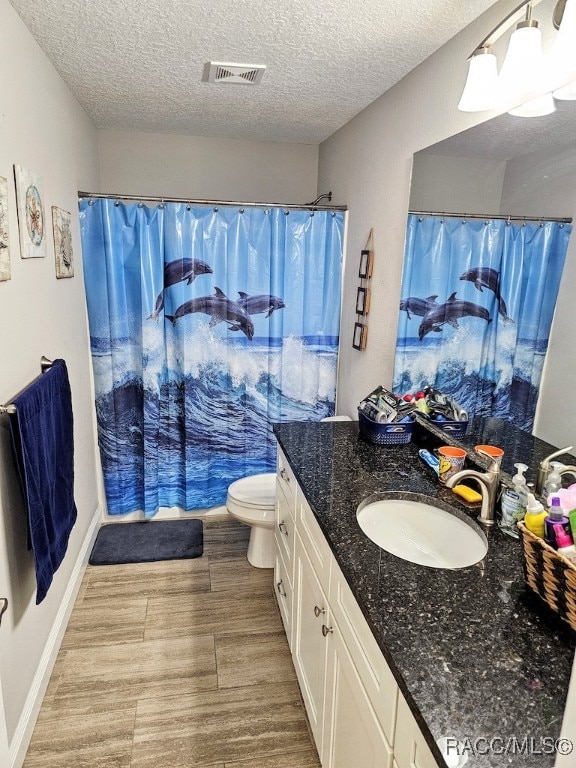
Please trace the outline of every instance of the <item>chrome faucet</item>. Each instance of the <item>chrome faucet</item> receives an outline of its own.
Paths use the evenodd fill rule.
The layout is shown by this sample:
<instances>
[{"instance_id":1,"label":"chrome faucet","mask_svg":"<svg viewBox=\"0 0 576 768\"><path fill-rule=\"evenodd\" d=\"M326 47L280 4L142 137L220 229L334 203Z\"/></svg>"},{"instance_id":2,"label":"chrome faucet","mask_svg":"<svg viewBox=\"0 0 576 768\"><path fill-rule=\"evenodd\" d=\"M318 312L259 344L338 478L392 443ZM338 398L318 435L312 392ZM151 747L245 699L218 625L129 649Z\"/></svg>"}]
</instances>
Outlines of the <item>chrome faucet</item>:
<instances>
[{"instance_id":1,"label":"chrome faucet","mask_svg":"<svg viewBox=\"0 0 576 768\"><path fill-rule=\"evenodd\" d=\"M486 526L493 526L495 522L495 515L500 483L500 468L498 463L488 454L482 451L477 451L487 456L490 460L490 464L486 472L483 473L472 469L464 469L450 477L446 483L446 488L452 488L462 480L467 479L475 480L479 485L482 496L481 510L477 521Z\"/></svg>"},{"instance_id":2,"label":"chrome faucet","mask_svg":"<svg viewBox=\"0 0 576 768\"><path fill-rule=\"evenodd\" d=\"M560 464L556 466L556 471L562 476L565 474L572 474L576 480L576 466L572 465L564 465Z\"/></svg>"},{"instance_id":3,"label":"chrome faucet","mask_svg":"<svg viewBox=\"0 0 576 768\"><path fill-rule=\"evenodd\" d=\"M541 495L547 478L552 468L550 464L551 460L572 450L573 446L569 446L552 453L540 462L537 472L535 491L537 495ZM564 467L564 471L571 471L573 467ZM557 470L562 474L560 468Z\"/></svg>"}]
</instances>

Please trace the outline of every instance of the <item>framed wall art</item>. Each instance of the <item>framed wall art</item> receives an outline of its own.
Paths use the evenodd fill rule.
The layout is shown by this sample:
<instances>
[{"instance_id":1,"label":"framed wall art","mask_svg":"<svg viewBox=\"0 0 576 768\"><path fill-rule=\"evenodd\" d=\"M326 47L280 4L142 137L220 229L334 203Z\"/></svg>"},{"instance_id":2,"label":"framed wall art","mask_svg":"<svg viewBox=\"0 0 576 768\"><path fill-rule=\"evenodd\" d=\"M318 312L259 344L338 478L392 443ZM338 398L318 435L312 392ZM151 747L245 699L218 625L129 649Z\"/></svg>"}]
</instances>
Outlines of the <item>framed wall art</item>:
<instances>
[{"instance_id":1,"label":"framed wall art","mask_svg":"<svg viewBox=\"0 0 576 768\"><path fill-rule=\"evenodd\" d=\"M367 249L363 249L361 253L359 269L359 279L368 279L372 276L373 264L373 252Z\"/></svg>"},{"instance_id":2,"label":"framed wall art","mask_svg":"<svg viewBox=\"0 0 576 768\"><path fill-rule=\"evenodd\" d=\"M353 342L352 346L358 350L364 350L366 346L367 340L367 326L362 323L357 322L354 327Z\"/></svg>"},{"instance_id":3,"label":"framed wall art","mask_svg":"<svg viewBox=\"0 0 576 768\"><path fill-rule=\"evenodd\" d=\"M8 281L11 277L11 269L8 214L8 186L6 177L0 177L0 281Z\"/></svg>"},{"instance_id":4,"label":"framed wall art","mask_svg":"<svg viewBox=\"0 0 576 768\"><path fill-rule=\"evenodd\" d=\"M357 291L356 310L356 314L365 316L369 313L370 303L370 297L371 293L370 290L364 287L359 287Z\"/></svg>"},{"instance_id":5,"label":"framed wall art","mask_svg":"<svg viewBox=\"0 0 576 768\"><path fill-rule=\"evenodd\" d=\"M57 279L74 277L73 251L72 246L71 223L71 213L53 205L52 208L52 217L56 273Z\"/></svg>"},{"instance_id":6,"label":"framed wall art","mask_svg":"<svg viewBox=\"0 0 576 768\"><path fill-rule=\"evenodd\" d=\"M38 174L26 170L16 164L14 167L18 221L19 227L21 258L37 258L46 256L46 224L44 211L42 178Z\"/></svg>"},{"instance_id":7,"label":"framed wall art","mask_svg":"<svg viewBox=\"0 0 576 768\"><path fill-rule=\"evenodd\" d=\"M359 274L360 285L357 290L356 307L357 322L355 323L353 337L353 348L361 351L366 348L368 328L363 319L368 315L370 308L371 291L369 287L373 269L374 261L374 236L373 229L370 230L366 243L360 253Z\"/></svg>"}]
</instances>

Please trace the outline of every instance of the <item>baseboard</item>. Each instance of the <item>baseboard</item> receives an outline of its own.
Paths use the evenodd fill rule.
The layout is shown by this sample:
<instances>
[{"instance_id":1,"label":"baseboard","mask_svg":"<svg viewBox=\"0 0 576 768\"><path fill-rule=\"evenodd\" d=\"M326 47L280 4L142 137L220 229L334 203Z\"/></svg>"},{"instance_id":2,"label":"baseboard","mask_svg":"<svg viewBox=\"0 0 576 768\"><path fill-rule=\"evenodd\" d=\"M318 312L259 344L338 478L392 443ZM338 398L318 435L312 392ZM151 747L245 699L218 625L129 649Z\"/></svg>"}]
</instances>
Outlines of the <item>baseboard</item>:
<instances>
[{"instance_id":1,"label":"baseboard","mask_svg":"<svg viewBox=\"0 0 576 768\"><path fill-rule=\"evenodd\" d=\"M187 512L178 507L173 507L167 508L161 507L151 520L162 520L185 519L213 517L222 517L228 514L225 506L218 506L212 508L196 510L191 512ZM144 514L140 510L123 515L111 515L105 514L103 520L107 524L111 523L134 522L144 520Z\"/></svg>"},{"instance_id":2,"label":"baseboard","mask_svg":"<svg viewBox=\"0 0 576 768\"><path fill-rule=\"evenodd\" d=\"M74 604L95 539L102 521L102 509L100 504L94 512L87 532L78 556L51 631L48 638L10 746L10 768L19 768L23 765L34 728L58 653Z\"/></svg>"}]
</instances>

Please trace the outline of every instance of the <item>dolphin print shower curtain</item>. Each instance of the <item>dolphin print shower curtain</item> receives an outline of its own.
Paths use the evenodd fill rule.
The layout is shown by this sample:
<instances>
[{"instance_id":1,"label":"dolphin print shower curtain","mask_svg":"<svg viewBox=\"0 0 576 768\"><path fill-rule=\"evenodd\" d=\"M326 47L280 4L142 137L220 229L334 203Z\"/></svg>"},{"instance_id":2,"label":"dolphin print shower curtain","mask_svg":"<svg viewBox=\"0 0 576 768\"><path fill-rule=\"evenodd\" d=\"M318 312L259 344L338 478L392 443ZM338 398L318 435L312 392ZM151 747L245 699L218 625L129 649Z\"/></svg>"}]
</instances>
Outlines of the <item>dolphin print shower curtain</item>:
<instances>
[{"instance_id":1,"label":"dolphin print shower curtain","mask_svg":"<svg viewBox=\"0 0 576 768\"><path fill-rule=\"evenodd\" d=\"M401 394L431 385L452 396L473 416L493 416L512 421L523 430L531 431L533 422L544 358L572 225L555 222L514 222L496 219L486 220L410 215L408 221L395 362L394 389Z\"/></svg>"},{"instance_id":2,"label":"dolphin print shower curtain","mask_svg":"<svg viewBox=\"0 0 576 768\"><path fill-rule=\"evenodd\" d=\"M80 208L84 269L95 385L99 442L109 514L121 514L139 510L151 518L162 506L193 510L225 503L228 484L241 477L275 469L275 450L271 424L287 420L317 420L334 413L339 328L344 215L340 212L201 206L171 203L152 206L107 200L82 200Z\"/></svg>"}]
</instances>

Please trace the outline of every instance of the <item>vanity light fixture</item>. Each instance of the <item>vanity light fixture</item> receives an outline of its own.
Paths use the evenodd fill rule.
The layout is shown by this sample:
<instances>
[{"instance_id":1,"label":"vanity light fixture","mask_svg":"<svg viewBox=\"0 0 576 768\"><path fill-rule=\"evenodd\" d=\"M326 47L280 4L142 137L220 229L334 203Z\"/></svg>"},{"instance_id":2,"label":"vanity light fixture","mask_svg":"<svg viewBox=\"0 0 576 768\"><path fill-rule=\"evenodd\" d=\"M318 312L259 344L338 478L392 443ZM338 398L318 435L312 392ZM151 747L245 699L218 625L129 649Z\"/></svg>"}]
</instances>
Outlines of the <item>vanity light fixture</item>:
<instances>
[{"instance_id":1,"label":"vanity light fixture","mask_svg":"<svg viewBox=\"0 0 576 768\"><path fill-rule=\"evenodd\" d=\"M532 18L532 7L541 0L524 0L487 35L470 56L468 76L458 107L460 111L473 112L497 109L516 102L520 104L509 111L511 115L529 117L549 114L555 110L554 97L561 99L576 99L576 81L555 90L548 86L563 82L572 74L576 75L576 0L558 0L554 9L553 24L559 31L550 52L547 56L542 55L541 34L537 21ZM520 21L510 38L507 52L499 74L496 56L491 47L514 23ZM531 99L528 94L537 92L545 94Z\"/></svg>"}]
</instances>

